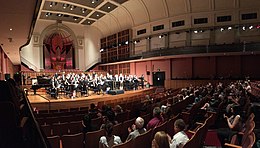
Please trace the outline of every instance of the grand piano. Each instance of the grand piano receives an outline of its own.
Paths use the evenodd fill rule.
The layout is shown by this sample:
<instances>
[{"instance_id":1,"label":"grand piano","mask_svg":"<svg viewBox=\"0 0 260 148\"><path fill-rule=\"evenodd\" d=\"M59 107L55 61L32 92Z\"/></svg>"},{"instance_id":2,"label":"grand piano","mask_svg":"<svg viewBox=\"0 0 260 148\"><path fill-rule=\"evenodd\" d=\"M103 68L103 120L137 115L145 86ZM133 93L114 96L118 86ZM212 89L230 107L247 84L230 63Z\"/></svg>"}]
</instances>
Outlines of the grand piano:
<instances>
[{"instance_id":1,"label":"grand piano","mask_svg":"<svg viewBox=\"0 0 260 148\"><path fill-rule=\"evenodd\" d=\"M32 85L31 89L33 89L35 95L36 95L36 91L41 88L46 88L51 87L51 83L50 82L51 80L52 79L44 76L37 76L37 79L33 81L32 80Z\"/></svg>"}]
</instances>

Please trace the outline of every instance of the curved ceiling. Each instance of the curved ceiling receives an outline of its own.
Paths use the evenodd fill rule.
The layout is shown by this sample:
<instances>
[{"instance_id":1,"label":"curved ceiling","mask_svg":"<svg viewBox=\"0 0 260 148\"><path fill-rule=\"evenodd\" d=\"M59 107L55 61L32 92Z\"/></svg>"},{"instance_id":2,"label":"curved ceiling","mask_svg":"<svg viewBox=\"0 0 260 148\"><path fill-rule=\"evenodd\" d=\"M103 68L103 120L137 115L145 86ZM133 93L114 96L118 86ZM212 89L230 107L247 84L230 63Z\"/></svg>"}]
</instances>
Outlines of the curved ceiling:
<instances>
[{"instance_id":1,"label":"curved ceiling","mask_svg":"<svg viewBox=\"0 0 260 148\"><path fill-rule=\"evenodd\" d=\"M178 16L185 14L192 13L208 12L212 11L227 10L239 8L249 8L253 7L256 8L260 6L260 2L256 0L228 0L230 1L222 0L65 0L43 0L41 12L38 19L57 20L67 21L71 23L75 23L83 25L91 25L97 27L102 32L104 36L126 29L134 27L151 22L171 17Z\"/></svg>"},{"instance_id":2,"label":"curved ceiling","mask_svg":"<svg viewBox=\"0 0 260 148\"><path fill-rule=\"evenodd\" d=\"M229 10L233 10L243 8L249 9L254 8L259 9L260 5L260 0L185 0L42 0L41 6L37 20L42 19L52 21L60 20L65 22L74 23L80 25L89 25L97 27L102 33L104 37L122 30L140 26L144 24L172 17L185 15L186 14L194 14L202 12ZM1 1L1 8L0 12L2 20L6 20L2 18L16 18L14 19L8 19L8 21L1 21L1 44L4 44L3 48L6 50L8 48L18 51L18 47L4 47L10 43L8 39L12 33L22 35L17 37L17 39L13 39L14 43L19 43L20 46L26 42L30 25L32 20L33 11L31 6L35 5L35 0L27 0L22 3L18 0L9 0L7 1ZM8 31L10 27L14 26L13 24L19 28L14 32L10 32ZM14 59L20 59L16 57L13 59L10 54L10 57L14 64L18 62Z\"/></svg>"}]
</instances>

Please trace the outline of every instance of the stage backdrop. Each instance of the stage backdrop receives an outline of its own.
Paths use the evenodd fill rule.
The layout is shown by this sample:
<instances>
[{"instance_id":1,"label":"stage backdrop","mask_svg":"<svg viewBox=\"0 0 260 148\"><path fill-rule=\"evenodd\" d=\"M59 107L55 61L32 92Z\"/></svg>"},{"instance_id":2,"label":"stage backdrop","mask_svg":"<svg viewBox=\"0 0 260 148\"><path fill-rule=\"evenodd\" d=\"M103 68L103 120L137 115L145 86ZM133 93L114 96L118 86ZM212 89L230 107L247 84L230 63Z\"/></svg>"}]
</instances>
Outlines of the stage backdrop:
<instances>
[{"instance_id":1,"label":"stage backdrop","mask_svg":"<svg viewBox=\"0 0 260 148\"><path fill-rule=\"evenodd\" d=\"M70 34L64 31L58 30L60 31L53 32L50 34L46 35L43 42L44 64L44 68L47 69L61 70L64 69L73 69L75 68L75 64L74 55L75 47L73 44L73 40Z\"/></svg>"}]
</instances>

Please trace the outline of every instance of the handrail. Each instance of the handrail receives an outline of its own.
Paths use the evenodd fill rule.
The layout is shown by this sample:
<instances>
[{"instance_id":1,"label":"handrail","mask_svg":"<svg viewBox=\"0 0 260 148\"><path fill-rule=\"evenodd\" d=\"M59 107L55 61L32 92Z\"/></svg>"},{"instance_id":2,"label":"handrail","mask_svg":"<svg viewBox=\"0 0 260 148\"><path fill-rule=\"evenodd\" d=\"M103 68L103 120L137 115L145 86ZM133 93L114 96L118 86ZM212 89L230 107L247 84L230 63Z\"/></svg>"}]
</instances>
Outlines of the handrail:
<instances>
[{"instance_id":1,"label":"handrail","mask_svg":"<svg viewBox=\"0 0 260 148\"><path fill-rule=\"evenodd\" d=\"M27 105L28 105L28 109L30 113L31 117L32 120L36 127L37 132L39 135L40 140L42 145L42 148L50 148L50 144L49 146L47 139L45 138L44 137L41 130L39 125L38 122L37 122L32 109L31 105L28 100L27 96L26 96L24 91L22 91L22 94L25 100Z\"/></svg>"}]
</instances>

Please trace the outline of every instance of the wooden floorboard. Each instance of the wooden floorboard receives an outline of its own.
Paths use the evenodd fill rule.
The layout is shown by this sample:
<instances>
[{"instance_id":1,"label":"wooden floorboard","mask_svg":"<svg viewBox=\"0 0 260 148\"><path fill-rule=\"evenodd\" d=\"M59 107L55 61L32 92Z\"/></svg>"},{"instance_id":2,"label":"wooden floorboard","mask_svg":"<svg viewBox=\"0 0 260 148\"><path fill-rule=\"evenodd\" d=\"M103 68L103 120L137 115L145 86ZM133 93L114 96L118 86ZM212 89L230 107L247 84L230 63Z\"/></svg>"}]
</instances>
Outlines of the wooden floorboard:
<instances>
[{"instance_id":1,"label":"wooden floorboard","mask_svg":"<svg viewBox=\"0 0 260 148\"><path fill-rule=\"evenodd\" d=\"M92 103L93 103L97 104L98 102L103 101L113 100L120 99L125 100L130 97L137 95L146 93L152 90L154 88L148 88L144 89L129 91L125 91L124 94L110 95L111 94L98 95L93 93L92 92L90 96L86 97L77 97L73 99L63 95L62 96L61 94L59 99L55 99L53 98L45 92L41 92L39 91L35 96L32 92L27 95L29 96L27 96L33 108L38 110L42 110L61 109L68 108L83 107L88 106Z\"/></svg>"}]
</instances>

